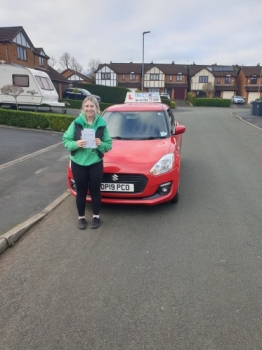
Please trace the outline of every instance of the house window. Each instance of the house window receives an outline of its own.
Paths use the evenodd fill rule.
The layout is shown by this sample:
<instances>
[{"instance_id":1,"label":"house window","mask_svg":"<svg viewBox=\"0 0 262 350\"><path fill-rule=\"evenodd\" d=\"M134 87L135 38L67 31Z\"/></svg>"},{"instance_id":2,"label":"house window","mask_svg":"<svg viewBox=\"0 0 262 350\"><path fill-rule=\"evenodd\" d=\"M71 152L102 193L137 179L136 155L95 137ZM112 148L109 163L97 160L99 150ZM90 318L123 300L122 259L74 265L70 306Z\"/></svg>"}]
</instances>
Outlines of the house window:
<instances>
[{"instance_id":1,"label":"house window","mask_svg":"<svg viewBox=\"0 0 262 350\"><path fill-rule=\"evenodd\" d=\"M177 77L176 75L176 80L178 81L182 81L183 75L182 77L182 73L178 73Z\"/></svg>"},{"instance_id":2,"label":"house window","mask_svg":"<svg viewBox=\"0 0 262 350\"><path fill-rule=\"evenodd\" d=\"M169 81L172 81L173 80L173 76L171 74L169 77Z\"/></svg>"},{"instance_id":3,"label":"house window","mask_svg":"<svg viewBox=\"0 0 262 350\"><path fill-rule=\"evenodd\" d=\"M39 57L39 64L40 66L44 66L44 58L43 57Z\"/></svg>"},{"instance_id":4,"label":"house window","mask_svg":"<svg viewBox=\"0 0 262 350\"><path fill-rule=\"evenodd\" d=\"M208 76L199 76L199 83L207 83L208 81Z\"/></svg>"},{"instance_id":5,"label":"house window","mask_svg":"<svg viewBox=\"0 0 262 350\"><path fill-rule=\"evenodd\" d=\"M156 80L154 81L159 80L159 74L150 74L150 80Z\"/></svg>"},{"instance_id":6,"label":"house window","mask_svg":"<svg viewBox=\"0 0 262 350\"><path fill-rule=\"evenodd\" d=\"M217 84L221 84L220 83L221 78L219 77L217 77Z\"/></svg>"},{"instance_id":7,"label":"house window","mask_svg":"<svg viewBox=\"0 0 262 350\"><path fill-rule=\"evenodd\" d=\"M22 47L17 45L17 55L18 59L26 61L27 60L27 56L26 49Z\"/></svg>"},{"instance_id":8,"label":"house window","mask_svg":"<svg viewBox=\"0 0 262 350\"><path fill-rule=\"evenodd\" d=\"M101 79L104 80L110 80L111 78L111 73L101 73Z\"/></svg>"},{"instance_id":9,"label":"house window","mask_svg":"<svg viewBox=\"0 0 262 350\"><path fill-rule=\"evenodd\" d=\"M41 89L46 90L54 90L53 84L52 83L50 79L45 77L39 76L35 76L36 79Z\"/></svg>"},{"instance_id":10,"label":"house window","mask_svg":"<svg viewBox=\"0 0 262 350\"><path fill-rule=\"evenodd\" d=\"M30 45L29 44L22 33L21 32L14 38L13 42L15 42L15 43L25 47L30 48Z\"/></svg>"},{"instance_id":11,"label":"house window","mask_svg":"<svg viewBox=\"0 0 262 350\"><path fill-rule=\"evenodd\" d=\"M157 88L149 88L149 92L159 92L159 89Z\"/></svg>"},{"instance_id":12,"label":"house window","mask_svg":"<svg viewBox=\"0 0 262 350\"><path fill-rule=\"evenodd\" d=\"M22 87L29 87L29 76L27 75L12 75L13 86L14 85Z\"/></svg>"},{"instance_id":13,"label":"house window","mask_svg":"<svg viewBox=\"0 0 262 350\"><path fill-rule=\"evenodd\" d=\"M122 81L125 81L125 75L123 73L122 77Z\"/></svg>"},{"instance_id":14,"label":"house window","mask_svg":"<svg viewBox=\"0 0 262 350\"><path fill-rule=\"evenodd\" d=\"M136 78L135 74L134 73L130 73L130 80L135 80Z\"/></svg>"},{"instance_id":15,"label":"house window","mask_svg":"<svg viewBox=\"0 0 262 350\"><path fill-rule=\"evenodd\" d=\"M229 75L228 74L225 78L225 82L226 84L230 84L231 82L231 76Z\"/></svg>"},{"instance_id":16,"label":"house window","mask_svg":"<svg viewBox=\"0 0 262 350\"><path fill-rule=\"evenodd\" d=\"M257 84L257 76L255 75L253 75L250 80L250 84Z\"/></svg>"}]
</instances>

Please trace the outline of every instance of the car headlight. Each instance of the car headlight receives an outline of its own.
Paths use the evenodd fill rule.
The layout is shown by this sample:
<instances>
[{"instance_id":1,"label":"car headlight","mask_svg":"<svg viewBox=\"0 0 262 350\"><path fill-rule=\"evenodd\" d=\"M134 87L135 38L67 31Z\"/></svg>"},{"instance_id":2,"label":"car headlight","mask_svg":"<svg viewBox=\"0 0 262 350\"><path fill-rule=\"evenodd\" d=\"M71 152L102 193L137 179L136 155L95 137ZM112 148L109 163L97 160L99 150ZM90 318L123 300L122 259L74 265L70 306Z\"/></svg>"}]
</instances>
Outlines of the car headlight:
<instances>
[{"instance_id":1,"label":"car headlight","mask_svg":"<svg viewBox=\"0 0 262 350\"><path fill-rule=\"evenodd\" d=\"M174 162L174 154L172 153L170 153L165 155L151 168L150 173L153 175L159 175L167 172L171 170L173 166Z\"/></svg>"}]
</instances>

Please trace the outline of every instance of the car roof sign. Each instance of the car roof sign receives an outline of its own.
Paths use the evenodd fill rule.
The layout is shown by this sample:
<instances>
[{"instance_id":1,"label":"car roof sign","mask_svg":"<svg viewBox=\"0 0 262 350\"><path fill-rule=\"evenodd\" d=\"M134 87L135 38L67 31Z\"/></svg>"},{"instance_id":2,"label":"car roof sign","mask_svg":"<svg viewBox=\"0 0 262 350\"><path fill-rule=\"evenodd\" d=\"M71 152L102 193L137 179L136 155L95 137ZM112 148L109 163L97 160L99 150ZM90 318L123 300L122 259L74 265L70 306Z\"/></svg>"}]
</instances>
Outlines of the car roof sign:
<instances>
[{"instance_id":1,"label":"car roof sign","mask_svg":"<svg viewBox=\"0 0 262 350\"><path fill-rule=\"evenodd\" d=\"M125 103L129 103L146 102L161 102L160 94L157 92L142 92L138 93L134 92L128 92L126 95Z\"/></svg>"}]
</instances>

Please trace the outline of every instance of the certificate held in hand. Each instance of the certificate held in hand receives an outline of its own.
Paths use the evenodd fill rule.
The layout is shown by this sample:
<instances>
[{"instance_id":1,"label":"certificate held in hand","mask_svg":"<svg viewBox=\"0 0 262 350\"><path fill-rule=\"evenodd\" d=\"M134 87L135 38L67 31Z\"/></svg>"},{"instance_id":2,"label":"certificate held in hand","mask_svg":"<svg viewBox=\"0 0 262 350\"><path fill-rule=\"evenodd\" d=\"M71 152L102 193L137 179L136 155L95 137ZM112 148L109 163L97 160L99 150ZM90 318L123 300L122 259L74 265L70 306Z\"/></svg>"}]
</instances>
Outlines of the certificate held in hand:
<instances>
[{"instance_id":1,"label":"certificate held in hand","mask_svg":"<svg viewBox=\"0 0 262 350\"><path fill-rule=\"evenodd\" d=\"M93 129L83 129L82 132L82 140L86 141L84 148L93 148L91 149L97 148L97 146L95 140L95 130Z\"/></svg>"}]
</instances>

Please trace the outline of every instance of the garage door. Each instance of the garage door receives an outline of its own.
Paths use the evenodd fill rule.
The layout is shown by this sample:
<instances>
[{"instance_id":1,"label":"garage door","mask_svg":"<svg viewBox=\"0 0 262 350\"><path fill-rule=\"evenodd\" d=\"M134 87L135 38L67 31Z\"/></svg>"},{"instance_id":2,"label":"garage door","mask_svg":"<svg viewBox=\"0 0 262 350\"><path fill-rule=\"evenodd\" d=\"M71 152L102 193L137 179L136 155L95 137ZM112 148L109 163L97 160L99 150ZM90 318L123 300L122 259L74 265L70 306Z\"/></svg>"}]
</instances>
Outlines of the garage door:
<instances>
[{"instance_id":1,"label":"garage door","mask_svg":"<svg viewBox=\"0 0 262 350\"><path fill-rule=\"evenodd\" d=\"M183 88L174 88L174 97L175 101L177 99L185 99L185 89Z\"/></svg>"}]
</instances>

